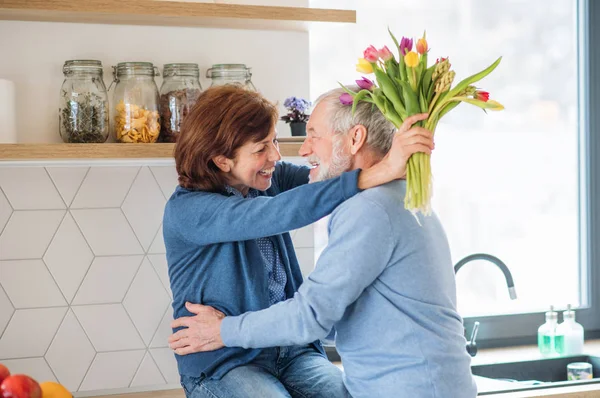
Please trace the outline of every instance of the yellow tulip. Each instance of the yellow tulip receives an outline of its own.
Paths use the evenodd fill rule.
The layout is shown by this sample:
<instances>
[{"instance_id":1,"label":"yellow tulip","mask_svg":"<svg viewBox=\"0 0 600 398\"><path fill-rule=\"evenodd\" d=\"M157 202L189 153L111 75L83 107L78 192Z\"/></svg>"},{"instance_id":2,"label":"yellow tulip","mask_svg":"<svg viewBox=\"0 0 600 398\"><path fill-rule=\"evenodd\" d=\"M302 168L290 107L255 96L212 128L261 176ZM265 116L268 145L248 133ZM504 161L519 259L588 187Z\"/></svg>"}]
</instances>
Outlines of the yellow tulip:
<instances>
[{"instance_id":1,"label":"yellow tulip","mask_svg":"<svg viewBox=\"0 0 600 398\"><path fill-rule=\"evenodd\" d=\"M371 64L367 60L363 58L359 58L357 63L356 66L356 71L360 73L368 74L373 73L373 68Z\"/></svg>"},{"instance_id":2,"label":"yellow tulip","mask_svg":"<svg viewBox=\"0 0 600 398\"><path fill-rule=\"evenodd\" d=\"M404 60L407 67L411 67L412 68L417 66L419 62L419 58L417 53L413 51L410 51L405 55Z\"/></svg>"},{"instance_id":3,"label":"yellow tulip","mask_svg":"<svg viewBox=\"0 0 600 398\"><path fill-rule=\"evenodd\" d=\"M487 103L487 105L494 105L491 107L485 107L488 109L495 111L500 111L505 109L503 105L498 102L494 100L488 100Z\"/></svg>"}]
</instances>

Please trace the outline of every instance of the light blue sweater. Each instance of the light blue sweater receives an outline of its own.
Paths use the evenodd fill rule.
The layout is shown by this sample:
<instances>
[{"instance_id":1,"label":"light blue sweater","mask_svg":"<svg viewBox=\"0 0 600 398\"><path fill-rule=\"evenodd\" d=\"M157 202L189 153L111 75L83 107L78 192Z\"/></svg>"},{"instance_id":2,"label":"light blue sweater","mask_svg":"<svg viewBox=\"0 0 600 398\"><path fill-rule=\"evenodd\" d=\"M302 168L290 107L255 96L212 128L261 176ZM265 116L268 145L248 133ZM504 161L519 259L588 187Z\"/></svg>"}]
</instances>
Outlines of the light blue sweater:
<instances>
[{"instance_id":1,"label":"light blue sweater","mask_svg":"<svg viewBox=\"0 0 600 398\"><path fill-rule=\"evenodd\" d=\"M405 181L395 181L383 186L365 191L343 203L332 213L329 224L329 244L323 252L315 269L301 286L293 298L260 311L224 318L221 328L221 337L227 346L256 347L281 346L306 343L327 336L334 325L337 332L336 345L344 366L346 387L354 398L390 397L441 398L470 398L476 396L476 386L470 370L470 358L466 351L462 320L456 310L455 280L447 238L436 215L426 217L419 215L420 225L412 214L404 209Z\"/></svg>"}]
</instances>

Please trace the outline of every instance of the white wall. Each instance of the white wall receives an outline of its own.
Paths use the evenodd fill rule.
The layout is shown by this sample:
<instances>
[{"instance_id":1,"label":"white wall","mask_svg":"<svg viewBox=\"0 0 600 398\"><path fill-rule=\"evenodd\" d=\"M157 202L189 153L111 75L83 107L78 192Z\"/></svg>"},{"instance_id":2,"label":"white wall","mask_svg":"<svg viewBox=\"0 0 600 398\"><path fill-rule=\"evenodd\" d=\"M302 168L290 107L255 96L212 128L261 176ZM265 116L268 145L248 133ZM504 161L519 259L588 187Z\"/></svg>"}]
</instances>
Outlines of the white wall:
<instances>
[{"instance_id":1,"label":"white wall","mask_svg":"<svg viewBox=\"0 0 600 398\"><path fill-rule=\"evenodd\" d=\"M164 206L178 182L172 160L156 161L107 161L0 164L0 361L14 373L25 373L40 381L58 381L79 396L173 388L179 388L179 377L174 356L167 344L172 318L171 295L161 225ZM314 260L313 227L308 226L291 233L301 267L306 274L312 269Z\"/></svg>"}]
</instances>

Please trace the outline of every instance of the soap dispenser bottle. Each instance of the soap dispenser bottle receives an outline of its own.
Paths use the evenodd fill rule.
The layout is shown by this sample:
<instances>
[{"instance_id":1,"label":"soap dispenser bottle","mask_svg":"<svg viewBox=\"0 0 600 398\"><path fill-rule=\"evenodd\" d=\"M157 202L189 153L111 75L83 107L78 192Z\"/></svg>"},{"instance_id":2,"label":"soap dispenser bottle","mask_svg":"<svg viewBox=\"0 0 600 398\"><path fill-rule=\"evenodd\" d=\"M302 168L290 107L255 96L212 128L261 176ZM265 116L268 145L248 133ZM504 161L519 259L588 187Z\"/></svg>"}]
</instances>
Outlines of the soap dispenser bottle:
<instances>
[{"instance_id":1,"label":"soap dispenser bottle","mask_svg":"<svg viewBox=\"0 0 600 398\"><path fill-rule=\"evenodd\" d=\"M545 323L538 328L538 347L541 355L545 357L555 356L557 354L556 345L556 335L558 323L558 313L554 309L552 305L549 311L545 313ZM562 349L562 340L559 343Z\"/></svg>"},{"instance_id":2,"label":"soap dispenser bottle","mask_svg":"<svg viewBox=\"0 0 600 398\"><path fill-rule=\"evenodd\" d=\"M571 309L571 305L567 305L567 310L563 312L563 322L557 326L557 333L564 334L562 355L577 355L583 353L584 339L584 330L582 325L576 322L575 317L575 312Z\"/></svg>"}]
</instances>

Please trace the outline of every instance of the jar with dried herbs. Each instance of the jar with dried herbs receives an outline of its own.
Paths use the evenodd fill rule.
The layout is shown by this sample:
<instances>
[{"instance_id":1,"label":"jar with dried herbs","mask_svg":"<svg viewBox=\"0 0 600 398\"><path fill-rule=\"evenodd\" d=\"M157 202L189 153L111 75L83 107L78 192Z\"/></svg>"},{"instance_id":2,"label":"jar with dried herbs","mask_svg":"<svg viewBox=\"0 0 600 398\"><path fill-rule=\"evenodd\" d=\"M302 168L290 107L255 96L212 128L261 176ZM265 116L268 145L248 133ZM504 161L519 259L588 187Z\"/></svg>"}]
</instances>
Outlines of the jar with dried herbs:
<instances>
[{"instance_id":1,"label":"jar with dried herbs","mask_svg":"<svg viewBox=\"0 0 600 398\"><path fill-rule=\"evenodd\" d=\"M114 126L115 138L118 142L129 143L153 143L157 141L160 133L159 98L158 88L153 77L158 76L158 70L150 62L123 62L114 67L115 86L114 93Z\"/></svg>"},{"instance_id":2,"label":"jar with dried herbs","mask_svg":"<svg viewBox=\"0 0 600 398\"><path fill-rule=\"evenodd\" d=\"M109 133L109 105L107 91L103 79L103 71L101 62L96 60L70 60L65 62L63 69L65 79L62 85L60 95L59 120L59 131L64 143L102 143L107 140Z\"/></svg>"},{"instance_id":3,"label":"jar with dried herbs","mask_svg":"<svg viewBox=\"0 0 600 398\"><path fill-rule=\"evenodd\" d=\"M174 63L164 65L163 70L163 82L160 91L160 102L161 132L159 140L163 142L176 142L180 132L181 124L197 100L202 90L199 80L199 69L198 64L190 63Z\"/></svg>"}]
</instances>

